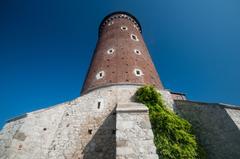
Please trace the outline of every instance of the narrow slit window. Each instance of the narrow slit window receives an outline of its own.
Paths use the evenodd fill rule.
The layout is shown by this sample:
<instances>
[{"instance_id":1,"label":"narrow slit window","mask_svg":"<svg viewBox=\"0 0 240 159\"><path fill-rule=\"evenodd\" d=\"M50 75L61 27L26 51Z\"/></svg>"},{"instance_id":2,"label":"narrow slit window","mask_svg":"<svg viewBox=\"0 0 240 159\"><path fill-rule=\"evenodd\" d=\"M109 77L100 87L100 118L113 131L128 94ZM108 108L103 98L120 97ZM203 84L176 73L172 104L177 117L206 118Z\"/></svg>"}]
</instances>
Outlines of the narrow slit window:
<instances>
[{"instance_id":1,"label":"narrow slit window","mask_svg":"<svg viewBox=\"0 0 240 159\"><path fill-rule=\"evenodd\" d=\"M98 105L97 107L99 110L101 106L101 102L99 101L98 100Z\"/></svg>"}]
</instances>

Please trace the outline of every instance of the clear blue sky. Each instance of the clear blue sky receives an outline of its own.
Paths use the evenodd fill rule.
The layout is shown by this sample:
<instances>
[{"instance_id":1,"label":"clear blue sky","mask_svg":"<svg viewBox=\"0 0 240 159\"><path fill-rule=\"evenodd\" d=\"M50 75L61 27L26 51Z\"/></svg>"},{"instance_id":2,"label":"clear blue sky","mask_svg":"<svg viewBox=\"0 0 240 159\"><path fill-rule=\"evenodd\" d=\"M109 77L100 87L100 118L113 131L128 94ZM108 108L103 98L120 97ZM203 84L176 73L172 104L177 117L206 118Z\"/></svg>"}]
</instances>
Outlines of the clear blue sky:
<instances>
[{"instance_id":1,"label":"clear blue sky","mask_svg":"<svg viewBox=\"0 0 240 159\"><path fill-rule=\"evenodd\" d=\"M60 103L78 97L84 80L97 39L98 25L106 15L114 11L127 11L135 15L142 25L144 37L165 88L186 93L190 100L212 102L221 102L240 105L240 0L123 0L119 1L111 0L100 1L87 0L89 1L72 0L68 1L58 0L1 0L0 6L0 127L8 119L21 114Z\"/></svg>"}]
</instances>

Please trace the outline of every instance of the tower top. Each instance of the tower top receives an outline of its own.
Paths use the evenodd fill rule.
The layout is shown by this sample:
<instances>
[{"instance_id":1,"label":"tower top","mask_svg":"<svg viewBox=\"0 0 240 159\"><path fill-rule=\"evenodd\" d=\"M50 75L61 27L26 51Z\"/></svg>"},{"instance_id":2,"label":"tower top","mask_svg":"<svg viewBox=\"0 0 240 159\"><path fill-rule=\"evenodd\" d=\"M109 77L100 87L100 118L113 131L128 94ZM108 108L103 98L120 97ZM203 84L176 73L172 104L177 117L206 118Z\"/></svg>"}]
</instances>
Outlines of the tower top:
<instances>
[{"instance_id":1,"label":"tower top","mask_svg":"<svg viewBox=\"0 0 240 159\"><path fill-rule=\"evenodd\" d=\"M129 13L124 11L115 11L117 12L113 12L107 15L101 22L99 26L99 30L98 34L100 37L103 27L104 29L104 26L113 21L116 19L123 18L123 19L127 19L133 22L139 30L141 33L142 31L142 29L140 23L137 19L136 17Z\"/></svg>"}]
</instances>

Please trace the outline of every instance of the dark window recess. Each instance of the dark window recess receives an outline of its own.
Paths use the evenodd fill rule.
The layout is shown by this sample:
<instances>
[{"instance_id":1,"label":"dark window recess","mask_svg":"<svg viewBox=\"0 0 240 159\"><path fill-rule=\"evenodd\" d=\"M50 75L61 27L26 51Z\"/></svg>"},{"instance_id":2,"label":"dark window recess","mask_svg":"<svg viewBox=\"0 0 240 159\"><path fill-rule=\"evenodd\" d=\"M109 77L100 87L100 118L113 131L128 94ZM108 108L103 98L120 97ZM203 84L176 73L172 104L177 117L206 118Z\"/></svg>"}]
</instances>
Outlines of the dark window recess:
<instances>
[{"instance_id":1,"label":"dark window recess","mask_svg":"<svg viewBox=\"0 0 240 159\"><path fill-rule=\"evenodd\" d=\"M88 129L88 134L92 134L92 129Z\"/></svg>"},{"instance_id":2,"label":"dark window recess","mask_svg":"<svg viewBox=\"0 0 240 159\"><path fill-rule=\"evenodd\" d=\"M129 82L128 78L127 80L126 78L126 82Z\"/></svg>"},{"instance_id":3,"label":"dark window recess","mask_svg":"<svg viewBox=\"0 0 240 159\"><path fill-rule=\"evenodd\" d=\"M99 76L102 77L102 73L100 73Z\"/></svg>"},{"instance_id":4,"label":"dark window recess","mask_svg":"<svg viewBox=\"0 0 240 159\"><path fill-rule=\"evenodd\" d=\"M18 150L21 150L23 146L21 144L18 146Z\"/></svg>"},{"instance_id":5,"label":"dark window recess","mask_svg":"<svg viewBox=\"0 0 240 159\"><path fill-rule=\"evenodd\" d=\"M132 39L136 41L137 39L138 38L134 35L132 35Z\"/></svg>"},{"instance_id":6,"label":"dark window recess","mask_svg":"<svg viewBox=\"0 0 240 159\"><path fill-rule=\"evenodd\" d=\"M123 30L127 30L127 27L124 26L120 28Z\"/></svg>"},{"instance_id":7,"label":"dark window recess","mask_svg":"<svg viewBox=\"0 0 240 159\"><path fill-rule=\"evenodd\" d=\"M46 129L48 128L43 128L44 131L48 130Z\"/></svg>"},{"instance_id":8,"label":"dark window recess","mask_svg":"<svg viewBox=\"0 0 240 159\"><path fill-rule=\"evenodd\" d=\"M138 69L136 72L137 75L140 75L140 71Z\"/></svg>"},{"instance_id":9,"label":"dark window recess","mask_svg":"<svg viewBox=\"0 0 240 159\"><path fill-rule=\"evenodd\" d=\"M112 130L112 134L116 134L116 130Z\"/></svg>"},{"instance_id":10,"label":"dark window recess","mask_svg":"<svg viewBox=\"0 0 240 159\"><path fill-rule=\"evenodd\" d=\"M98 107L99 110L101 106L101 102L99 100L98 104L97 108Z\"/></svg>"}]
</instances>

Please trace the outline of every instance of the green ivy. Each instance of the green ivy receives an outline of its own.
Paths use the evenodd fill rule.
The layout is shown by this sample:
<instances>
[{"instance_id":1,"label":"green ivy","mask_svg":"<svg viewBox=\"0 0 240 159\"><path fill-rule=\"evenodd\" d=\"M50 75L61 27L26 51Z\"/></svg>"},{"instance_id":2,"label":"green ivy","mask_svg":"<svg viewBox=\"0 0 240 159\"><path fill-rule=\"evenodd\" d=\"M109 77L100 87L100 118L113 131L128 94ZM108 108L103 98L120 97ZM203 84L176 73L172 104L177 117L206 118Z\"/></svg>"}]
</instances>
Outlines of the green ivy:
<instances>
[{"instance_id":1,"label":"green ivy","mask_svg":"<svg viewBox=\"0 0 240 159\"><path fill-rule=\"evenodd\" d=\"M156 146L158 154L160 158L169 159L199 159L206 158L205 152L197 142L195 135L193 135L192 127L190 123L184 119L178 116L172 111L168 109L164 103L160 93L159 94L153 86L145 86L138 89L136 93L136 100L146 105L149 109L149 115L154 135L154 142Z\"/></svg>"}]
</instances>

